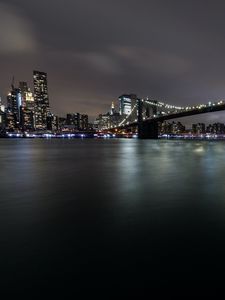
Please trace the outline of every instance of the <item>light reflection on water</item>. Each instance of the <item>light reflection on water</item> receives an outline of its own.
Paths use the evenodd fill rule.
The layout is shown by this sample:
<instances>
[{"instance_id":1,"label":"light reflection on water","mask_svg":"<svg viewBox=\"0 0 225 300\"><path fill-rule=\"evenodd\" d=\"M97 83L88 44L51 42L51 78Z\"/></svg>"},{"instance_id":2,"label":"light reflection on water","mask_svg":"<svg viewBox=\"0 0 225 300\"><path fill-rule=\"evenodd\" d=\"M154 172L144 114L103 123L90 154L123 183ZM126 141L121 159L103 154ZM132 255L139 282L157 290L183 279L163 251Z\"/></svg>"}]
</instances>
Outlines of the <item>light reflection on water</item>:
<instances>
[{"instance_id":1,"label":"light reflection on water","mask_svg":"<svg viewBox=\"0 0 225 300\"><path fill-rule=\"evenodd\" d=\"M99 274L117 272L129 277L135 268L142 272L141 265L149 270L149 276L154 273L155 278L175 278L177 274L187 274L196 267L195 273L204 277L206 259L213 270L225 265L222 254L225 250L225 187L224 183L225 173L225 143L221 141L212 142L202 141L142 141L134 139L112 140L0 140L0 185L1 189L0 210L1 263L6 283L23 278L35 284L40 276L47 279L55 276L57 267L61 270L57 275L62 281L68 279L67 275L78 278L83 283L81 273L85 270L87 277L94 272L94 277L99 278ZM211 256L216 256L213 267L211 263ZM35 268L36 264L41 265L38 272Z\"/></svg>"}]
</instances>

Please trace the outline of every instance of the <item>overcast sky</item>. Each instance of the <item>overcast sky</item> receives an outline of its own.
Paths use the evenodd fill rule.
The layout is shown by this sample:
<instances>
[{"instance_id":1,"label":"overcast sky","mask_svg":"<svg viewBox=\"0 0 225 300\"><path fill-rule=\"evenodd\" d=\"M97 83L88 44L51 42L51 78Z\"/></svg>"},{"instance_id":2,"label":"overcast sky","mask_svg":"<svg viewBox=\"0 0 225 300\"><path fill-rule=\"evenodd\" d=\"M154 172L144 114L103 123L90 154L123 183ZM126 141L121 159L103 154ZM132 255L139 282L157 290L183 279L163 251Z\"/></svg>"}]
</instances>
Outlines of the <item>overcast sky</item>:
<instances>
[{"instance_id":1,"label":"overcast sky","mask_svg":"<svg viewBox=\"0 0 225 300\"><path fill-rule=\"evenodd\" d=\"M108 110L112 101L117 99L121 93L135 93L140 97L149 96L169 103L182 105L208 102L210 100L225 99L225 1L190 0L188 1L176 0L46 0L0 0L0 94L4 100L14 74L16 81L28 81L32 89L32 73L34 69L48 72L50 104L53 112L63 116L68 112L76 112L87 113L93 117ZM195 118L201 120L225 122L225 113L211 114Z\"/></svg>"}]
</instances>

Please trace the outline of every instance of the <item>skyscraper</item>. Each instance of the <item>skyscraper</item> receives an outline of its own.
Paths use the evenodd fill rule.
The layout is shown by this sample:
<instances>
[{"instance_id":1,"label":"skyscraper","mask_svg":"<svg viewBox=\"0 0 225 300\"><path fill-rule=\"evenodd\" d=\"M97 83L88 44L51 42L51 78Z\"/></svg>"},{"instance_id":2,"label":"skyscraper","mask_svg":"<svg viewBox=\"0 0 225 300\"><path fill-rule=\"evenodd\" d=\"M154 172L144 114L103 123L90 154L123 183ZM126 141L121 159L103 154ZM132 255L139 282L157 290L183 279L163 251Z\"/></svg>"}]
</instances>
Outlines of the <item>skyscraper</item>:
<instances>
[{"instance_id":1,"label":"skyscraper","mask_svg":"<svg viewBox=\"0 0 225 300\"><path fill-rule=\"evenodd\" d=\"M15 128L19 128L20 123L21 119L21 113L22 99L21 92L19 88L15 88L13 84L12 83L12 88L10 92L8 93L7 100L8 108L8 112L13 116L15 124Z\"/></svg>"},{"instance_id":2,"label":"skyscraper","mask_svg":"<svg viewBox=\"0 0 225 300\"><path fill-rule=\"evenodd\" d=\"M33 112L34 114L35 108L35 103L33 95L31 91L30 90L29 88L27 92L25 92L25 100L24 107L29 110Z\"/></svg>"},{"instance_id":3,"label":"skyscraper","mask_svg":"<svg viewBox=\"0 0 225 300\"><path fill-rule=\"evenodd\" d=\"M136 103L137 99L137 96L133 94L129 95L124 94L119 97L119 105L120 115L129 115L131 112L133 108Z\"/></svg>"},{"instance_id":4,"label":"skyscraper","mask_svg":"<svg viewBox=\"0 0 225 300\"><path fill-rule=\"evenodd\" d=\"M20 124L21 128L23 131L27 131L34 130L34 120L35 104L33 95L28 87L27 82L22 81L20 82L19 83L19 88L21 96L20 118Z\"/></svg>"},{"instance_id":5,"label":"skyscraper","mask_svg":"<svg viewBox=\"0 0 225 300\"><path fill-rule=\"evenodd\" d=\"M19 82L19 88L21 92L22 104L23 107L25 107L26 95L26 94L28 91L28 87L27 82Z\"/></svg>"},{"instance_id":6,"label":"skyscraper","mask_svg":"<svg viewBox=\"0 0 225 300\"><path fill-rule=\"evenodd\" d=\"M1 98L0 96L0 132L2 132L5 128L6 123L5 120L6 115L5 112L5 108L3 104L2 106Z\"/></svg>"},{"instance_id":7,"label":"skyscraper","mask_svg":"<svg viewBox=\"0 0 225 300\"><path fill-rule=\"evenodd\" d=\"M49 101L48 92L47 77L47 73L42 72L38 71L34 71L33 74L34 90L35 110L35 129L38 130L46 130L47 128L47 117L49 113Z\"/></svg>"},{"instance_id":8,"label":"skyscraper","mask_svg":"<svg viewBox=\"0 0 225 300\"><path fill-rule=\"evenodd\" d=\"M110 113L112 116L115 112L115 106L113 101L111 105L111 111Z\"/></svg>"},{"instance_id":9,"label":"skyscraper","mask_svg":"<svg viewBox=\"0 0 225 300\"><path fill-rule=\"evenodd\" d=\"M34 116L33 111L30 110L25 107L22 107L21 110L21 129L24 131L33 131L34 129Z\"/></svg>"}]
</instances>

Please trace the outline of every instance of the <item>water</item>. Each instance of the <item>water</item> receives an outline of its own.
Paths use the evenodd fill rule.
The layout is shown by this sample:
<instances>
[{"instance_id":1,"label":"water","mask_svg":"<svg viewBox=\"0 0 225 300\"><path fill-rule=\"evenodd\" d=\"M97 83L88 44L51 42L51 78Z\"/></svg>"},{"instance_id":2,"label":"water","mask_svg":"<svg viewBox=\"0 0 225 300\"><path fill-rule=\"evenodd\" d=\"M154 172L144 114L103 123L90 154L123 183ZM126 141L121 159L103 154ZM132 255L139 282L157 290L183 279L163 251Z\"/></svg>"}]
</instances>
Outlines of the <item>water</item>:
<instances>
[{"instance_id":1,"label":"water","mask_svg":"<svg viewBox=\"0 0 225 300\"><path fill-rule=\"evenodd\" d=\"M183 284L200 285L223 284L225 261L225 141L160 141L127 139L111 140L30 140L26 139L10 140L0 139L0 260L1 288L17 290L55 287L64 289L89 288L159 288L173 286L177 288Z\"/></svg>"}]
</instances>

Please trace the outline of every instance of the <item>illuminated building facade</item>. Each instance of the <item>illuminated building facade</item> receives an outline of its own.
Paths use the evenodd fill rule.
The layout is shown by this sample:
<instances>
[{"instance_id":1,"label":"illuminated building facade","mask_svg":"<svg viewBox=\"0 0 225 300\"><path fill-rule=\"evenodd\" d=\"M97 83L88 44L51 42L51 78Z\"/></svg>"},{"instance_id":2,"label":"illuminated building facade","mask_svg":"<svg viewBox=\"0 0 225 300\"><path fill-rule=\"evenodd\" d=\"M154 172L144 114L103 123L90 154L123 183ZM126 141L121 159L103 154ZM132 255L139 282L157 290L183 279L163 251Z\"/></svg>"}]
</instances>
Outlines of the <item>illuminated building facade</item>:
<instances>
[{"instance_id":1,"label":"illuminated building facade","mask_svg":"<svg viewBox=\"0 0 225 300\"><path fill-rule=\"evenodd\" d=\"M80 127L79 129L83 131L88 130L88 115L82 114L80 118Z\"/></svg>"},{"instance_id":2,"label":"illuminated building facade","mask_svg":"<svg viewBox=\"0 0 225 300\"><path fill-rule=\"evenodd\" d=\"M111 113L109 114L114 115L115 111L115 107L114 102L112 102L111 107Z\"/></svg>"},{"instance_id":3,"label":"illuminated building facade","mask_svg":"<svg viewBox=\"0 0 225 300\"><path fill-rule=\"evenodd\" d=\"M7 98L8 108L8 113L10 113L10 119L11 119L13 115L14 120L14 129L19 128L21 120L21 114L22 98L20 89L16 88L12 85L12 89L10 93L9 91Z\"/></svg>"},{"instance_id":4,"label":"illuminated building facade","mask_svg":"<svg viewBox=\"0 0 225 300\"><path fill-rule=\"evenodd\" d=\"M33 112L34 115L35 109L35 103L34 98L32 93L28 88L28 90L25 94L25 100L24 107L29 110Z\"/></svg>"},{"instance_id":5,"label":"illuminated building facade","mask_svg":"<svg viewBox=\"0 0 225 300\"><path fill-rule=\"evenodd\" d=\"M123 115L122 115L116 111L115 106L113 101L111 107L111 111L105 114L99 114L99 115L94 122L94 129L97 130L103 130L116 126L118 126L122 119ZM122 96L118 98L120 99L124 96ZM121 105L121 102L120 103Z\"/></svg>"},{"instance_id":6,"label":"illuminated building facade","mask_svg":"<svg viewBox=\"0 0 225 300\"><path fill-rule=\"evenodd\" d=\"M6 114L6 130L10 132L12 132L16 130L17 126L14 113L12 113L9 109Z\"/></svg>"},{"instance_id":7,"label":"illuminated building facade","mask_svg":"<svg viewBox=\"0 0 225 300\"><path fill-rule=\"evenodd\" d=\"M27 82L21 82L23 81L19 82L19 87L21 94L22 106L25 107L26 98L26 94L28 91L28 87Z\"/></svg>"},{"instance_id":8,"label":"illuminated building facade","mask_svg":"<svg viewBox=\"0 0 225 300\"><path fill-rule=\"evenodd\" d=\"M35 111L35 129L38 130L46 130L47 128L47 117L49 113L49 103L48 90L47 77L47 73L36 71L33 72L34 91Z\"/></svg>"},{"instance_id":9,"label":"illuminated building facade","mask_svg":"<svg viewBox=\"0 0 225 300\"><path fill-rule=\"evenodd\" d=\"M137 96L134 94L129 94L131 95L124 94L119 97L119 111L120 115L129 115L131 113L132 109L136 103L137 101Z\"/></svg>"},{"instance_id":10,"label":"illuminated building facade","mask_svg":"<svg viewBox=\"0 0 225 300\"><path fill-rule=\"evenodd\" d=\"M34 115L33 111L30 110L25 107L21 107L21 129L24 131L33 131L34 129Z\"/></svg>"},{"instance_id":11,"label":"illuminated building facade","mask_svg":"<svg viewBox=\"0 0 225 300\"><path fill-rule=\"evenodd\" d=\"M0 132L4 131L5 130L6 120L5 106L3 104L2 106L1 99L0 97Z\"/></svg>"},{"instance_id":12,"label":"illuminated building facade","mask_svg":"<svg viewBox=\"0 0 225 300\"><path fill-rule=\"evenodd\" d=\"M75 130L79 131L83 131L88 130L88 115L84 114L76 113L72 114L67 114L66 123L66 125L68 125Z\"/></svg>"},{"instance_id":13,"label":"illuminated building facade","mask_svg":"<svg viewBox=\"0 0 225 300\"><path fill-rule=\"evenodd\" d=\"M79 113L76 113L72 114L67 114L66 121L66 125L73 126L74 130L79 130L80 126L80 115Z\"/></svg>"}]
</instances>

